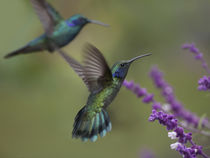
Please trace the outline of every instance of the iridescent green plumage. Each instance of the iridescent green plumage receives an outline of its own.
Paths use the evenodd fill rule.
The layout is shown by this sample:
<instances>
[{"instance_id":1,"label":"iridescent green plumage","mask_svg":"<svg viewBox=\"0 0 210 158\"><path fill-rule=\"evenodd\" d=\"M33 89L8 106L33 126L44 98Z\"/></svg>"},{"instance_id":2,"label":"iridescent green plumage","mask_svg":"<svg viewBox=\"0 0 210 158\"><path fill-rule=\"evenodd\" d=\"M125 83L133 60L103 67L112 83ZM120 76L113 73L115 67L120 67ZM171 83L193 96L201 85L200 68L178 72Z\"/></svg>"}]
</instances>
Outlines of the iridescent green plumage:
<instances>
[{"instance_id":1,"label":"iridescent green plumage","mask_svg":"<svg viewBox=\"0 0 210 158\"><path fill-rule=\"evenodd\" d=\"M8 58L17 55L22 54L26 54L30 53L45 50L49 50L47 51L52 52L66 45L72 41L78 34L83 27L87 24L89 23L93 23L105 26L107 26L107 25L97 21L93 20L91 20L81 15L77 14L73 16L66 20L62 18L62 16L48 3L44 0L31 0L31 3L41 22L45 31L45 33L39 37L34 40L30 42L25 46L17 50L6 55L5 58Z\"/></svg>"},{"instance_id":2,"label":"iridescent green plumage","mask_svg":"<svg viewBox=\"0 0 210 158\"><path fill-rule=\"evenodd\" d=\"M75 119L74 128L72 134L73 137L80 138L84 141L89 139L92 141L96 141L99 133L101 137L105 136L107 132L111 131L111 123L108 114L106 110L107 106L111 103L116 96L119 91L124 80L126 76L131 63L137 59L151 54L146 54L142 56L139 56L130 60L117 62L112 68L111 71L108 66L103 56L98 49L91 45L86 46L84 65L81 65L71 57L66 55L64 52L60 51L60 53L74 70L83 80L90 92L87 103L78 113Z\"/></svg>"}]
</instances>

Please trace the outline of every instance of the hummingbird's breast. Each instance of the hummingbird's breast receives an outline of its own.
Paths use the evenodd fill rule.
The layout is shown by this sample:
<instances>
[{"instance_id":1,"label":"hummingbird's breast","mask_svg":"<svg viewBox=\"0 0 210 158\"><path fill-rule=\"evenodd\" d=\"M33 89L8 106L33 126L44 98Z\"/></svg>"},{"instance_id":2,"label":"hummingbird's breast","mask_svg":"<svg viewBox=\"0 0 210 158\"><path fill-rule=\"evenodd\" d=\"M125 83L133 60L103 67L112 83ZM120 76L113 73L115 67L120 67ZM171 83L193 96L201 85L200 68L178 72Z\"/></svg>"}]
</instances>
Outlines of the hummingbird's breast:
<instances>
[{"instance_id":1,"label":"hummingbird's breast","mask_svg":"<svg viewBox=\"0 0 210 158\"><path fill-rule=\"evenodd\" d=\"M113 84L111 84L99 92L95 94L93 93L91 93L88 99L86 106L91 109L94 109L94 111L100 111L102 107L103 108L106 107L113 101L120 89L122 84L122 83L123 82L118 79L114 79L112 83Z\"/></svg>"}]
</instances>

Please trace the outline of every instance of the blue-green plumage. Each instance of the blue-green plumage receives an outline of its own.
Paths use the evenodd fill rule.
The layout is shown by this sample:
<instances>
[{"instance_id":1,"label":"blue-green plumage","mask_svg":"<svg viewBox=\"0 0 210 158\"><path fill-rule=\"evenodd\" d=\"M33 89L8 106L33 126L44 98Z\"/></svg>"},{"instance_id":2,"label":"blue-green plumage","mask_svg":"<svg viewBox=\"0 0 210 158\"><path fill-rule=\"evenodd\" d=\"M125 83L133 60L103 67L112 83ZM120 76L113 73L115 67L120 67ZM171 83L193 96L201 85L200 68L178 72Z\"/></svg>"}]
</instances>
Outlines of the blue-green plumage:
<instances>
[{"instance_id":1,"label":"blue-green plumage","mask_svg":"<svg viewBox=\"0 0 210 158\"><path fill-rule=\"evenodd\" d=\"M107 132L111 131L112 126L110 120L109 116L106 110L107 106L111 103L116 96L119 91L124 80L126 76L131 63L137 59L151 54L147 54L140 56L136 57L130 60L117 62L110 70L103 56L98 49L91 45L88 45L85 54L85 62L84 60L85 66L81 65L71 57L67 56L64 52L60 52L60 53L74 70L83 80L88 88L90 92L86 105L80 110L75 118L74 128L72 134L72 136L76 138L80 138L84 141L87 141L89 139L92 141L96 141L98 137L98 133L102 137L106 135Z\"/></svg>"},{"instance_id":2,"label":"blue-green plumage","mask_svg":"<svg viewBox=\"0 0 210 158\"><path fill-rule=\"evenodd\" d=\"M48 3L44 0L31 0L32 5L34 8L39 18L42 23L45 30L45 33L34 40L30 42L25 46L17 50L6 55L5 58L7 58L20 54L26 54L30 53L45 50L49 50L47 51L52 52L70 43L78 34L85 25L89 23L93 23L101 25L108 26L107 25L97 21L93 20L91 20L79 14L74 15L68 19L67 20L63 19L55 9Z\"/></svg>"}]
</instances>

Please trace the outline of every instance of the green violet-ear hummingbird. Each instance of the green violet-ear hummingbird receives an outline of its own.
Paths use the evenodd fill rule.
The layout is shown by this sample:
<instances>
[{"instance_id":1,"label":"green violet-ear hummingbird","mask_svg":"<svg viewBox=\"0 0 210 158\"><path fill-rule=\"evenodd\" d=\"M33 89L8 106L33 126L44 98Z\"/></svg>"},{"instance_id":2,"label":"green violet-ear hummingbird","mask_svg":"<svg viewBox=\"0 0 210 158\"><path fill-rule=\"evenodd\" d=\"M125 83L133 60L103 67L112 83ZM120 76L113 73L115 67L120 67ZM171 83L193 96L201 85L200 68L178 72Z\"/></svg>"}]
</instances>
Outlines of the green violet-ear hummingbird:
<instances>
[{"instance_id":1,"label":"green violet-ear hummingbird","mask_svg":"<svg viewBox=\"0 0 210 158\"><path fill-rule=\"evenodd\" d=\"M108 25L101 22L95 20L91 20L83 16L78 14L74 15L65 21L58 12L48 3L44 0L30 0L32 5L42 24L45 31L45 33L37 38L33 40L23 47L8 54L4 57L7 58L21 54L26 54L30 53L45 50L49 50L47 51L52 52L66 45L72 41L78 34L80 31L86 24L91 23L98 24L104 26L108 26Z\"/></svg>"},{"instance_id":2,"label":"green violet-ear hummingbird","mask_svg":"<svg viewBox=\"0 0 210 158\"><path fill-rule=\"evenodd\" d=\"M97 140L98 136L104 137L107 132L111 131L112 126L110 120L109 116L106 110L107 106L111 103L116 96L119 91L124 80L127 74L128 70L130 66L134 61L143 57L151 55L150 53L135 57L129 60L121 61L117 62L113 65L112 69L109 68L107 63L101 52L95 47L89 44L88 44L84 52L84 65L82 65L75 60L60 49L59 53L68 63L73 69L82 79L86 85L90 92L86 105L77 113L73 127L72 136L74 138L81 138L82 141L86 141L89 139L93 142Z\"/></svg>"}]
</instances>

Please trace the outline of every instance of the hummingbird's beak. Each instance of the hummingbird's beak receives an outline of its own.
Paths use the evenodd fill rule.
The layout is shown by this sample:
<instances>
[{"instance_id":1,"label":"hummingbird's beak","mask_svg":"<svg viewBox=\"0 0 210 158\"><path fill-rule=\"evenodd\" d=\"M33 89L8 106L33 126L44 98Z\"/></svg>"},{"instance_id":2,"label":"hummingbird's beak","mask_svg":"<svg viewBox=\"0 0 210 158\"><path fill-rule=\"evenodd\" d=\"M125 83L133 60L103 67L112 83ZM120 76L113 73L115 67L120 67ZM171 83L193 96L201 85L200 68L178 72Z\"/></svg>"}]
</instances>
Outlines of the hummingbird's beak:
<instances>
[{"instance_id":1,"label":"hummingbird's beak","mask_svg":"<svg viewBox=\"0 0 210 158\"><path fill-rule=\"evenodd\" d=\"M147 54L146 54L132 58L133 59L128 60L128 63L132 63L134 61L143 57L149 56L153 54L149 53Z\"/></svg>"},{"instance_id":2,"label":"hummingbird's beak","mask_svg":"<svg viewBox=\"0 0 210 158\"><path fill-rule=\"evenodd\" d=\"M107 27L110 25L100 22L101 21L92 20L88 19L88 22L95 24L96 24Z\"/></svg>"}]
</instances>

